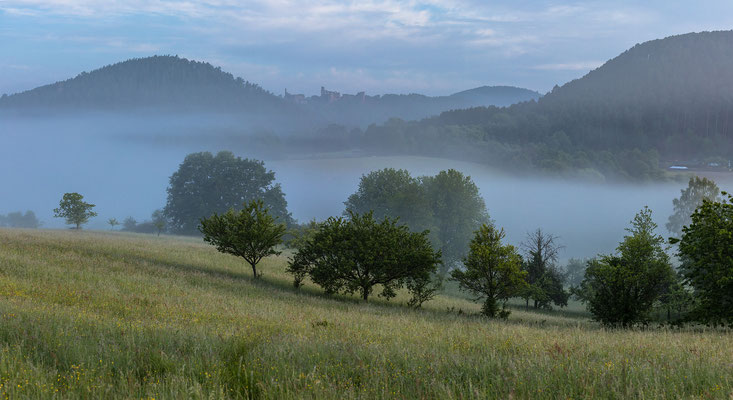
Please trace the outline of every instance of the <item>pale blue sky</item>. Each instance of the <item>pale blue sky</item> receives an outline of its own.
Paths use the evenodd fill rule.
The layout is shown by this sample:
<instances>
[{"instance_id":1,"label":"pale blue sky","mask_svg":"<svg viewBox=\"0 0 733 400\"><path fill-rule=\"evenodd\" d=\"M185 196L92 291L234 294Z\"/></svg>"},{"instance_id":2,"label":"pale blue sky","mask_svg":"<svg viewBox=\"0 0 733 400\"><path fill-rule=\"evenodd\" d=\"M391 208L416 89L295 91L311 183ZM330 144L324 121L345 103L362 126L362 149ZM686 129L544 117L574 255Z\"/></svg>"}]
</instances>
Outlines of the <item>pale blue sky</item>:
<instances>
[{"instance_id":1,"label":"pale blue sky","mask_svg":"<svg viewBox=\"0 0 733 400\"><path fill-rule=\"evenodd\" d=\"M359 1L223 0L182 1L160 0L0 0L0 94L20 91L73 76L82 71L131 58L160 54L173 54L209 62L280 95L286 86L290 91L315 95L321 85L345 92L446 94L482 85L513 85L544 91L582 75L635 44L657 38L695 31L733 29L733 0L669 1L653 0L644 2L617 0L571 2L543 1L363 0Z\"/></svg>"}]
</instances>

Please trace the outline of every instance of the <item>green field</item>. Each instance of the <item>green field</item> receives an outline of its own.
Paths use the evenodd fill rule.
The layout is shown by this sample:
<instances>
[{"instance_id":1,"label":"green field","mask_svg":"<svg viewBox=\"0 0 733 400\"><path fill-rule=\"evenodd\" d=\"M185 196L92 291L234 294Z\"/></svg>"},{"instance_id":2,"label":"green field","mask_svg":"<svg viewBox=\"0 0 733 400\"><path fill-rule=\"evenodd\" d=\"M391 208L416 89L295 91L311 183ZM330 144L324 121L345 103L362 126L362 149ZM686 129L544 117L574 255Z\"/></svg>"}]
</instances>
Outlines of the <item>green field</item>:
<instances>
[{"instance_id":1,"label":"green field","mask_svg":"<svg viewBox=\"0 0 733 400\"><path fill-rule=\"evenodd\" d=\"M426 304L424 310L412 310L403 305L409 297L404 293L387 303L377 298L367 305L351 297L327 298L312 284L296 293L285 270L287 254L262 261L263 280L252 281L250 268L237 258L221 254L199 240L96 232L0 230L0 398L305 398L309 399L394 398L476 399L493 398L733 398L733 332L716 329L606 331L592 322L580 311L536 314L515 309L508 321L491 321L475 315L479 306L456 296L442 296Z\"/></svg>"}]
</instances>

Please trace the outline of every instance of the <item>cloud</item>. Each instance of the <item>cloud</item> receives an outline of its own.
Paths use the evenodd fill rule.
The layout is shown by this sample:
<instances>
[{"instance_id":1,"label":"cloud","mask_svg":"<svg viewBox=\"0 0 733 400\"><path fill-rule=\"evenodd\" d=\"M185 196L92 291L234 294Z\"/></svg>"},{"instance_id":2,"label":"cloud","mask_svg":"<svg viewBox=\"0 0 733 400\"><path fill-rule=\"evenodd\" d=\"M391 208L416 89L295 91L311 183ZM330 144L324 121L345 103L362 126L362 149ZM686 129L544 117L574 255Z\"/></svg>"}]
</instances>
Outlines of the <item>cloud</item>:
<instances>
[{"instance_id":1,"label":"cloud","mask_svg":"<svg viewBox=\"0 0 733 400\"><path fill-rule=\"evenodd\" d=\"M301 86L344 85L384 92L393 84L405 91L439 92L464 89L472 82L522 85L537 89L546 89L576 76L576 72L593 69L635 43L679 32L660 16L676 7L660 0L641 3L630 0L556 1L552 0L153 0L0 0L0 41L15 47L15 53L4 48L5 62L32 65L53 64L23 52L29 46L44 47L45 58L66 59L66 67L76 70L69 58L78 57L85 67L153 53L178 54L219 65L235 74L278 90L286 83L290 88L298 78L306 81ZM729 23L723 16L731 13L719 12L718 24ZM677 21L701 20L685 15ZM705 11L705 15L714 15L710 6Z\"/></svg>"},{"instance_id":2,"label":"cloud","mask_svg":"<svg viewBox=\"0 0 733 400\"><path fill-rule=\"evenodd\" d=\"M31 70L31 66L26 65L12 64L8 64L0 63L0 69L9 69L16 70L27 71Z\"/></svg>"},{"instance_id":3,"label":"cloud","mask_svg":"<svg viewBox=\"0 0 733 400\"><path fill-rule=\"evenodd\" d=\"M552 71L583 71L592 70L598 68L605 63L602 61L583 61L581 62L557 63L537 65L531 68L537 70Z\"/></svg>"}]
</instances>

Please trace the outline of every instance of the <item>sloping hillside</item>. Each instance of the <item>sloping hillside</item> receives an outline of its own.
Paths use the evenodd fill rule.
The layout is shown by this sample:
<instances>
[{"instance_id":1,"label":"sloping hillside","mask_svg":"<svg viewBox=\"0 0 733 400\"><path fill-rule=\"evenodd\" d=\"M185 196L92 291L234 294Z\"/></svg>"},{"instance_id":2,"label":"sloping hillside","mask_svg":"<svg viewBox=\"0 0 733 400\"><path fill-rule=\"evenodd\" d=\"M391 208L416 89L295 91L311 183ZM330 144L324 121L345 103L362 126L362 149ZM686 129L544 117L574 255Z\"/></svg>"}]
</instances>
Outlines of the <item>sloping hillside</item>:
<instances>
[{"instance_id":1,"label":"sloping hillside","mask_svg":"<svg viewBox=\"0 0 733 400\"><path fill-rule=\"evenodd\" d=\"M509 321L489 321L473 315L479 306L457 298L441 297L427 304L427 310L412 310L402 305L407 295L389 303L378 301L368 304L349 298L327 298L310 285L296 293L284 271L285 257L263 260L264 279L254 282L240 259L223 255L198 240L95 232L0 230L0 398L294 398L342 399L347 398L579 398L600 397L653 398L726 397L733 389L733 348L730 333L720 331L694 332L659 330L607 331L581 320L548 314L532 314L515 311Z\"/></svg>"},{"instance_id":2,"label":"sloping hillside","mask_svg":"<svg viewBox=\"0 0 733 400\"><path fill-rule=\"evenodd\" d=\"M733 31L686 34L648 42L636 46L583 77L556 88L535 102L519 103L508 108L482 107L445 112L439 116L411 124L386 124L365 133L371 143L390 142L394 147L424 154L437 149L488 162L515 169L539 170L563 174L572 171L585 175L599 174L606 177L637 180L658 179L660 161L682 160L693 163L710 162L725 166L733 156L733 68Z\"/></svg>"}]
</instances>

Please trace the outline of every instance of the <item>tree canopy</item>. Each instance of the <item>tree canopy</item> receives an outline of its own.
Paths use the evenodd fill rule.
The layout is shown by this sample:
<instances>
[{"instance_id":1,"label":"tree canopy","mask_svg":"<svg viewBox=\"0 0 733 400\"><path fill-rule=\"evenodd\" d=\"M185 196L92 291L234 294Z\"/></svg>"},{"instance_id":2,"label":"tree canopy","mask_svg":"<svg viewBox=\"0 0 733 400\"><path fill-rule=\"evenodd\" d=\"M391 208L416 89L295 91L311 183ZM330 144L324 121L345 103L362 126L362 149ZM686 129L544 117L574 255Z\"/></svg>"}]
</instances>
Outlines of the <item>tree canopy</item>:
<instances>
[{"instance_id":1,"label":"tree canopy","mask_svg":"<svg viewBox=\"0 0 733 400\"><path fill-rule=\"evenodd\" d=\"M508 299L520 293L526 286L526 272L521 270L522 259L513 245L503 245L501 241L505 235L503 229L498 230L491 224L484 224L478 229L470 243L470 251L464 261L464 269L460 268L454 269L451 273L451 279L457 282L461 288L475 295L479 301L483 299L482 314L490 317L507 317L509 312L506 308L506 303Z\"/></svg>"},{"instance_id":2,"label":"tree canopy","mask_svg":"<svg viewBox=\"0 0 733 400\"><path fill-rule=\"evenodd\" d=\"M713 201L705 199L692 215L690 225L684 227L682 237L679 241L679 255L682 261L680 271L685 280L692 288L696 307L692 315L694 320L717 325L733 325L733 196L723 192L727 199L723 201Z\"/></svg>"},{"instance_id":3,"label":"tree canopy","mask_svg":"<svg viewBox=\"0 0 733 400\"><path fill-rule=\"evenodd\" d=\"M475 232L484 224L488 224L490 220L484 200L480 195L478 188L471 178L454 169L450 169L446 171L442 171L435 176L423 178L423 182L433 213L433 224L437 229L437 233L445 263L444 274L450 264L461 260L466 254L467 246Z\"/></svg>"},{"instance_id":4,"label":"tree canopy","mask_svg":"<svg viewBox=\"0 0 733 400\"><path fill-rule=\"evenodd\" d=\"M167 202L163 212L169 223L169 228L173 233L192 235L198 233L199 220L215 213L224 213L231 208L240 209L242 204L262 199L272 215L287 226L293 220L287 210L287 203L279 184L274 183L275 173L265 168L262 161L243 159L226 150L214 155L209 152L204 152L189 154L170 179Z\"/></svg>"},{"instance_id":5,"label":"tree canopy","mask_svg":"<svg viewBox=\"0 0 733 400\"><path fill-rule=\"evenodd\" d=\"M585 276L578 293L581 299L588 304L589 310L597 321L607 325L628 327L637 323L643 323L649 320L648 314L654 304L667 290L674 281L674 271L663 246L665 240L655 232L657 226L652 219L652 211L646 207L636 215L631 223L633 227L626 229L629 233L618 246L616 255L602 255L588 262Z\"/></svg>"},{"instance_id":6,"label":"tree canopy","mask_svg":"<svg viewBox=\"0 0 733 400\"><path fill-rule=\"evenodd\" d=\"M214 213L211 217L201 219L200 230L204 236L205 241L215 246L221 252L231 254L243 258L252 268L254 279L259 277L256 266L265 256L281 254L273 248L282 243L282 238L287 228L283 224L277 223L276 219L271 215L262 200L252 200L249 204L245 204L244 210L238 211L232 209L221 215Z\"/></svg>"},{"instance_id":7,"label":"tree canopy","mask_svg":"<svg viewBox=\"0 0 733 400\"><path fill-rule=\"evenodd\" d=\"M720 190L714 181L696 176L689 179L688 188L682 190L679 198L673 200L674 211L666 225L667 230L678 238L682 233L683 227L691 224L691 216L696 209L702 204L703 200L707 200L714 201L719 199Z\"/></svg>"},{"instance_id":8,"label":"tree canopy","mask_svg":"<svg viewBox=\"0 0 733 400\"><path fill-rule=\"evenodd\" d=\"M558 243L559 237L545 232L538 228L537 230L528 234L521 246L525 253L525 257L523 265L523 270L527 271L527 286L521 295L525 298L527 307L529 307L529 301L532 300L534 308L551 308L552 303L561 307L567 306L569 295L564 288L565 278L556 265L558 258L559 250L563 247Z\"/></svg>"},{"instance_id":9,"label":"tree canopy","mask_svg":"<svg viewBox=\"0 0 733 400\"><path fill-rule=\"evenodd\" d=\"M76 230L81 229L81 225L87 223L90 218L97 216L97 213L92 210L96 205L84 202L81 194L73 192L74 193L65 193L60 202L58 208L54 209L55 217L60 218L64 218L67 224L75 225Z\"/></svg>"},{"instance_id":10,"label":"tree canopy","mask_svg":"<svg viewBox=\"0 0 733 400\"><path fill-rule=\"evenodd\" d=\"M386 217L379 221L375 220L372 212L361 214L350 212L347 218L330 218L321 224L318 229L297 252L289 265L288 269L295 277L295 287L299 286L306 275L328 293L359 293L362 298L367 301L375 286L380 284L381 290L380 296L388 299L394 297L398 289L406 285L421 290L420 282L428 282L441 261L440 252L434 251L427 237L427 232L410 232L406 226L398 224L396 219Z\"/></svg>"},{"instance_id":11,"label":"tree canopy","mask_svg":"<svg viewBox=\"0 0 733 400\"><path fill-rule=\"evenodd\" d=\"M399 223L404 224L418 232L431 228L433 215L425 189L420 180L411 176L407 170L401 169L386 168L381 170L371 172L361 177L357 192L351 195L345 203L346 209L343 215L348 216L350 212L362 214L372 211L376 219L381 219L385 217L399 218Z\"/></svg>"},{"instance_id":12,"label":"tree canopy","mask_svg":"<svg viewBox=\"0 0 733 400\"><path fill-rule=\"evenodd\" d=\"M448 269L464 257L473 232L489 219L484 201L472 179L455 170L442 171L435 176L428 176L417 178L412 177L408 171L386 168L362 176L357 192L351 195L345 203L346 207L345 216L351 212L362 213L373 211L376 218L388 217L399 218L398 223L407 225L412 231L419 232L430 229L429 237L434 245L441 249L445 263L442 266L441 275L445 275Z\"/></svg>"}]
</instances>

